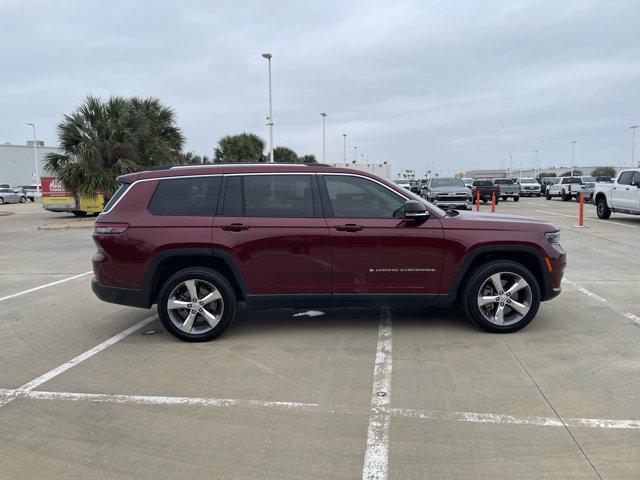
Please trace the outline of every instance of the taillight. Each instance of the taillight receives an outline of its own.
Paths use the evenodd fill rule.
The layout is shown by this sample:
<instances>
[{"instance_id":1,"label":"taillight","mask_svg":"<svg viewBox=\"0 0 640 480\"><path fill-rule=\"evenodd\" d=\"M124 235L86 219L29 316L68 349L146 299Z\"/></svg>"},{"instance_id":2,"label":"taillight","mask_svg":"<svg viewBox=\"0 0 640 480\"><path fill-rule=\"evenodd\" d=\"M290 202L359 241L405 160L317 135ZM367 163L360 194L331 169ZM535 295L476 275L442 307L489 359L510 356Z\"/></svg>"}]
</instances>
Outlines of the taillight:
<instances>
[{"instance_id":1,"label":"taillight","mask_svg":"<svg viewBox=\"0 0 640 480\"><path fill-rule=\"evenodd\" d=\"M129 224L95 224L94 231L95 234L121 234L125 232L129 228Z\"/></svg>"}]
</instances>

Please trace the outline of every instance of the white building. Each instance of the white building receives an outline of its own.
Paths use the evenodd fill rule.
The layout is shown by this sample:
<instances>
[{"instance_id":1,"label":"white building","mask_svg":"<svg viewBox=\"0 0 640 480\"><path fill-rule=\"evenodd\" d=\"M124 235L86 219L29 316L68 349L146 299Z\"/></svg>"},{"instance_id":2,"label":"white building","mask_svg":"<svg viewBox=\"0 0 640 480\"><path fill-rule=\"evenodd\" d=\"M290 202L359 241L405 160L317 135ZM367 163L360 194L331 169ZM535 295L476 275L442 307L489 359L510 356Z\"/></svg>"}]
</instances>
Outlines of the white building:
<instances>
[{"instance_id":1,"label":"white building","mask_svg":"<svg viewBox=\"0 0 640 480\"><path fill-rule=\"evenodd\" d=\"M391 177L391 166L387 162L381 163L365 163L348 162L344 163L333 163L332 166L340 168L347 168L354 169L374 174L385 179L389 180Z\"/></svg>"},{"instance_id":2,"label":"white building","mask_svg":"<svg viewBox=\"0 0 640 480\"><path fill-rule=\"evenodd\" d=\"M13 186L17 186L35 184L35 168L33 140L24 145L0 144L0 183L7 183ZM37 151L40 177L45 176L51 176L51 172L46 171L44 167L44 155L49 152L60 153L60 150L56 147L51 147L45 146L38 140Z\"/></svg>"}]
</instances>

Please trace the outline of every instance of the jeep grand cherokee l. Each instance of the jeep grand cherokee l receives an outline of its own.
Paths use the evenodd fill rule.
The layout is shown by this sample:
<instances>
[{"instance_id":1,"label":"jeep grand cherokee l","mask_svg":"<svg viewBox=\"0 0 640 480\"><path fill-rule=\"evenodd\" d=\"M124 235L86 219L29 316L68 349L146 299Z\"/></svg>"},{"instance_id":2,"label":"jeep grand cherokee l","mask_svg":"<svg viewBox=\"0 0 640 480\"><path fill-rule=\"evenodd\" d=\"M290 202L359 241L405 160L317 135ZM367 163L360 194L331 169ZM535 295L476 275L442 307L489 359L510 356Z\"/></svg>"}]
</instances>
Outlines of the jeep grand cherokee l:
<instances>
[{"instance_id":1,"label":"jeep grand cherokee l","mask_svg":"<svg viewBox=\"0 0 640 480\"><path fill-rule=\"evenodd\" d=\"M167 330L180 339L191 341L210 340L224 331L234 319L238 302L244 302L249 309L282 307L297 308L343 306L431 304L448 306L459 300L470 320L490 332L511 332L526 326L537 313L540 302L555 297L560 291L566 255L558 243L559 231L554 224L518 216L442 210L403 188L367 173L318 165L254 164L220 164L216 165L167 167L118 177L121 185L97 219L93 236L98 251L93 258L93 292L104 301L147 308L157 304L159 317Z\"/></svg>"}]
</instances>

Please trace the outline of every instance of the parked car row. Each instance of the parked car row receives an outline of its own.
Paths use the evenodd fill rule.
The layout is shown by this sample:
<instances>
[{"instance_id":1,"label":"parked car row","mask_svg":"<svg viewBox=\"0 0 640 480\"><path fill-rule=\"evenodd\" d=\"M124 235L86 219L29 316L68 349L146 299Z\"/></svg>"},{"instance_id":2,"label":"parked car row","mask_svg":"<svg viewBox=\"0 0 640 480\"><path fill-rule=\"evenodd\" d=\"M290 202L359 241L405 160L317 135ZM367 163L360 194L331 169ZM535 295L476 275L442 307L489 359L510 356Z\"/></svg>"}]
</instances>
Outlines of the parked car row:
<instances>
[{"instance_id":1,"label":"parked car row","mask_svg":"<svg viewBox=\"0 0 640 480\"><path fill-rule=\"evenodd\" d=\"M35 201L36 198L41 198L42 194L40 185L34 185L13 186L7 183L0 183L0 189L5 190L11 190L16 193L24 195L25 198L31 201ZM4 193L3 197L4 203L13 203L7 199L9 192L2 192Z\"/></svg>"},{"instance_id":2,"label":"parked car row","mask_svg":"<svg viewBox=\"0 0 640 480\"><path fill-rule=\"evenodd\" d=\"M26 195L19 190L14 188L2 187L7 184L2 184L0 187L0 204L9 203L24 203L27 199Z\"/></svg>"}]
</instances>

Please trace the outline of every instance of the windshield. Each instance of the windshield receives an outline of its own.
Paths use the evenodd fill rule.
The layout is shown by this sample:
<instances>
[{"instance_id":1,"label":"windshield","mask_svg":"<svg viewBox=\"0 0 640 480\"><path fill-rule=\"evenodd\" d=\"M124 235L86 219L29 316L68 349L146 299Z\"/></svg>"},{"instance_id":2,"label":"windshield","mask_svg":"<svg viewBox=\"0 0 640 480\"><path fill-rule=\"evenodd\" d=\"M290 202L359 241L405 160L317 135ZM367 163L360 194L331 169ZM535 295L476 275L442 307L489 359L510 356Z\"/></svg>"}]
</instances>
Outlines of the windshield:
<instances>
[{"instance_id":1,"label":"windshield","mask_svg":"<svg viewBox=\"0 0 640 480\"><path fill-rule=\"evenodd\" d=\"M514 182L510 179L495 179L494 182L494 184L499 185L512 185L513 183Z\"/></svg>"},{"instance_id":2,"label":"windshield","mask_svg":"<svg viewBox=\"0 0 640 480\"><path fill-rule=\"evenodd\" d=\"M533 184L538 182L533 178L521 178L520 181L521 184Z\"/></svg>"},{"instance_id":3,"label":"windshield","mask_svg":"<svg viewBox=\"0 0 640 480\"><path fill-rule=\"evenodd\" d=\"M588 176L583 176L581 178L583 182L596 182L596 179L594 177Z\"/></svg>"},{"instance_id":4,"label":"windshield","mask_svg":"<svg viewBox=\"0 0 640 480\"><path fill-rule=\"evenodd\" d=\"M457 178L436 178L432 180L431 187L437 188L442 187L465 187L464 183L461 179Z\"/></svg>"}]
</instances>

